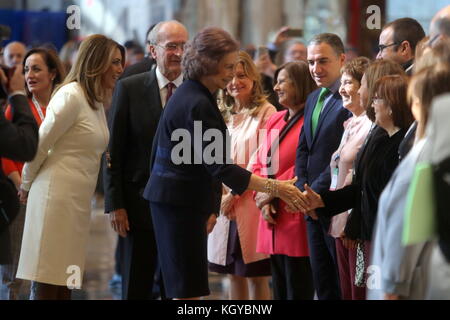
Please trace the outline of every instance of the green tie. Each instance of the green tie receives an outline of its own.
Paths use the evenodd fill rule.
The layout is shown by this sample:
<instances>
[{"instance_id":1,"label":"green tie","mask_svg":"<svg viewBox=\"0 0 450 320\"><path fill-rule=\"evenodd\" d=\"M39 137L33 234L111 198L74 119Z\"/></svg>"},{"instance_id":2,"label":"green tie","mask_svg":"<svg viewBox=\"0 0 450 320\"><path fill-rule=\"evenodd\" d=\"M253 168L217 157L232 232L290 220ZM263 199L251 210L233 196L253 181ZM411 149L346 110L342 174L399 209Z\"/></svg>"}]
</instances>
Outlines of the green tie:
<instances>
[{"instance_id":1,"label":"green tie","mask_svg":"<svg viewBox=\"0 0 450 320\"><path fill-rule=\"evenodd\" d=\"M317 128L320 115L324 105L325 98L327 94L327 93L331 91L327 88L322 88L314 110L312 115L311 124L312 136L314 137Z\"/></svg>"}]
</instances>

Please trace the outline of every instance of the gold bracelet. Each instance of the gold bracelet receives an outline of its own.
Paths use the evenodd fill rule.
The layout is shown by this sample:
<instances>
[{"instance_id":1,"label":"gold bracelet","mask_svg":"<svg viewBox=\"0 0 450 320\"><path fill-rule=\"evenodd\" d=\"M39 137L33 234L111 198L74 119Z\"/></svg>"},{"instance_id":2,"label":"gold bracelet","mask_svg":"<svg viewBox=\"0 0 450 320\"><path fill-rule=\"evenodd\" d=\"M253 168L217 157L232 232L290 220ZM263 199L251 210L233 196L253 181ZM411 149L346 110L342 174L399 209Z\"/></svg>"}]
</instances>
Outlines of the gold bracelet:
<instances>
[{"instance_id":1,"label":"gold bracelet","mask_svg":"<svg viewBox=\"0 0 450 320\"><path fill-rule=\"evenodd\" d=\"M266 181L265 188L265 193L267 193L271 195L272 196L277 197L279 196L278 183L276 180L272 179L267 179Z\"/></svg>"}]
</instances>

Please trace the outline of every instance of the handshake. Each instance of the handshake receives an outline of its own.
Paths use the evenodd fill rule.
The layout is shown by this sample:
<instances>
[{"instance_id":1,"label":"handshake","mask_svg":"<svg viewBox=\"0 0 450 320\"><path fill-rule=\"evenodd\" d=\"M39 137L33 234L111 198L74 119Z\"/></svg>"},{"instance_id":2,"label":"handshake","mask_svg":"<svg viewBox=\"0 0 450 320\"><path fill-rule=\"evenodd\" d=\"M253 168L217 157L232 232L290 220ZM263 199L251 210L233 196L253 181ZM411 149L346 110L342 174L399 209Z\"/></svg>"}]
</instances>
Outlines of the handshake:
<instances>
[{"instance_id":1,"label":"handshake","mask_svg":"<svg viewBox=\"0 0 450 320\"><path fill-rule=\"evenodd\" d=\"M296 213L300 211L314 219L317 221L318 217L314 210L325 206L320 195L313 191L307 184L303 185L306 191L302 192L294 185L298 178L293 179L284 181L277 181L278 186L277 195L259 192L255 198L257 206L262 210L263 218L270 223L275 224L273 216L276 212L276 210L271 203L273 199L277 197L284 201L287 205L287 212Z\"/></svg>"}]
</instances>

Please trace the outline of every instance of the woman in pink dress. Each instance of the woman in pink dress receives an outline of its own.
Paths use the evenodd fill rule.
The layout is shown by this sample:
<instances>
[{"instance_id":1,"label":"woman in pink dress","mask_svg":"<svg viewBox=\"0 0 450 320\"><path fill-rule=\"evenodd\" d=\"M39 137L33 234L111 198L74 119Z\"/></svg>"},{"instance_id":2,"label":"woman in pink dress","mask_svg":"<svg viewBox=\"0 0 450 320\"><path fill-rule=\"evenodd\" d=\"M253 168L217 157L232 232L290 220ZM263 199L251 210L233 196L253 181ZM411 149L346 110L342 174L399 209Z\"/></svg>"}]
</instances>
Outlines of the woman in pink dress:
<instances>
[{"instance_id":1,"label":"woman in pink dress","mask_svg":"<svg viewBox=\"0 0 450 320\"><path fill-rule=\"evenodd\" d=\"M235 300L255 299L259 300L270 299L269 277L271 273L268 255L261 254L256 252L256 242L259 211L254 200L252 191L248 191L240 196L233 196L228 188L225 189L222 199L221 212L213 231L209 236L208 243L208 257L210 271L228 275L230 281L229 298ZM246 52L240 51L234 78L228 85L226 91L219 100L219 104L231 137L231 157L236 164L251 171L258 148L261 144L263 136L260 132L265 127L267 119L276 112L275 107L268 102L262 88L259 74L250 56Z\"/></svg>"},{"instance_id":2,"label":"woman in pink dress","mask_svg":"<svg viewBox=\"0 0 450 320\"><path fill-rule=\"evenodd\" d=\"M313 300L314 292L307 240L306 222L301 212L291 213L287 211L286 205L281 199L269 197L261 193L256 193L257 206L261 209L257 246L257 252L270 254L274 300ZM280 104L287 108L287 110L276 113L267 121L267 135L262 147L259 152L253 171L257 175L279 179L290 179L294 177L294 171L297 145L304 119L303 115L306 98L316 87L305 62L292 62L284 65L277 70L275 75L276 83L274 90L278 95Z\"/></svg>"}]
</instances>

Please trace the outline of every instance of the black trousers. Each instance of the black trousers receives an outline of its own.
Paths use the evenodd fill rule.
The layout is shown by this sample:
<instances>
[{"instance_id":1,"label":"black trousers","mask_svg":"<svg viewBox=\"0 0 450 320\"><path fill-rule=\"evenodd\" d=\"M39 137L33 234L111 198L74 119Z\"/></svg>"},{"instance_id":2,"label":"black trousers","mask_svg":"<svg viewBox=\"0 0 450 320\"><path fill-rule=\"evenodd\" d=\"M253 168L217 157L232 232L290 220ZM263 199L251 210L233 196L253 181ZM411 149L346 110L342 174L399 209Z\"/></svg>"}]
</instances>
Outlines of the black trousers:
<instances>
[{"instance_id":1,"label":"black trousers","mask_svg":"<svg viewBox=\"0 0 450 320\"><path fill-rule=\"evenodd\" d=\"M319 300L340 300L340 294L339 277L336 254L335 240L327 233L328 227L323 226L322 222L316 221L309 218L307 220L307 226L308 242L310 253L310 260L313 274L314 286Z\"/></svg>"},{"instance_id":2,"label":"black trousers","mask_svg":"<svg viewBox=\"0 0 450 320\"><path fill-rule=\"evenodd\" d=\"M119 255L121 260L120 266L120 270L122 277L122 299L131 300L143 300L152 299L153 295L154 280L155 272L157 268L157 252L153 224L151 218L149 204L141 195L141 189L137 186L130 183L125 184L124 193L130 226L130 230L126 238L120 238L118 246L120 251Z\"/></svg>"},{"instance_id":3,"label":"black trousers","mask_svg":"<svg viewBox=\"0 0 450 320\"><path fill-rule=\"evenodd\" d=\"M272 285L275 300L313 300L314 296L314 290L311 266L309 257L291 257L284 255L271 255L270 257L272 274Z\"/></svg>"}]
</instances>

